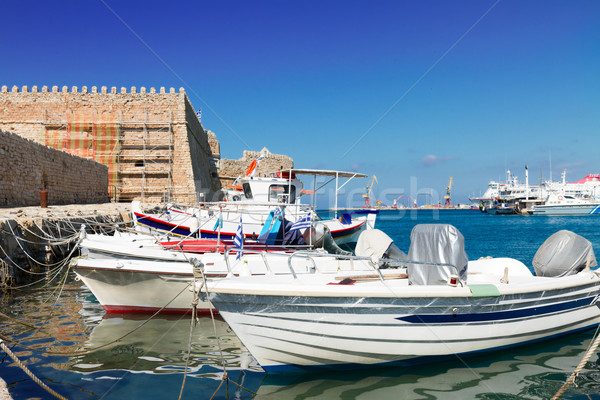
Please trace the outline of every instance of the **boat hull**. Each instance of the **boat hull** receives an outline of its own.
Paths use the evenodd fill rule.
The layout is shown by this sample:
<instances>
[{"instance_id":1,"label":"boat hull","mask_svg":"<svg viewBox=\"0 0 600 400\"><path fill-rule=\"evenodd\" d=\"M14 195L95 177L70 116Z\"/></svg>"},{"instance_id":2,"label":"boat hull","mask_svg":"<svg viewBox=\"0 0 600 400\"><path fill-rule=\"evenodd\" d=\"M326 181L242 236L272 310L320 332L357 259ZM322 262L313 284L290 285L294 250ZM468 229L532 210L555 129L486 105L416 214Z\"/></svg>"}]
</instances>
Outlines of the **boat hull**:
<instances>
[{"instance_id":1,"label":"boat hull","mask_svg":"<svg viewBox=\"0 0 600 400\"><path fill-rule=\"evenodd\" d=\"M591 204L589 205L551 205L537 206L532 209L531 214L536 215L563 216L570 215L600 215L600 204Z\"/></svg>"},{"instance_id":2,"label":"boat hull","mask_svg":"<svg viewBox=\"0 0 600 400\"><path fill-rule=\"evenodd\" d=\"M267 212L263 215L249 214L253 218L249 218L243 214L236 211L222 213L222 222L218 221L217 214L213 216L199 228L199 237L206 239L234 240L240 219L243 219L245 237L249 239L260 233L266 220ZM140 210L134 210L133 215L136 229L141 232L157 234L167 234L182 237L195 237L190 230L192 215L180 212L161 216L144 213ZM327 225L333 238L338 245L354 246L361 232L374 227L377 213L370 213L364 216L354 217L351 221L343 222L338 219L324 220L317 222ZM219 231L219 224L222 225Z\"/></svg>"},{"instance_id":3,"label":"boat hull","mask_svg":"<svg viewBox=\"0 0 600 400\"><path fill-rule=\"evenodd\" d=\"M597 305L600 288L598 277L592 285L589 280L582 279L577 286L484 297L435 295L436 288L432 287L429 295L413 296L396 293L395 297L377 296L326 296L294 294L274 296L265 294L251 294L212 292L210 298L222 316L265 370L270 373L295 372L326 368L341 369L383 364L413 364L436 358L499 349L570 333L600 324L600 311Z\"/></svg>"},{"instance_id":4,"label":"boat hull","mask_svg":"<svg viewBox=\"0 0 600 400\"><path fill-rule=\"evenodd\" d=\"M108 313L152 313L156 312L180 314L192 312L194 296L190 286L193 279L192 269L190 265L188 271L158 272L146 272L124 269L108 269L77 267L75 271L77 275L92 292L99 302ZM197 309L199 313L208 313L212 307L208 302L199 302Z\"/></svg>"}]
</instances>

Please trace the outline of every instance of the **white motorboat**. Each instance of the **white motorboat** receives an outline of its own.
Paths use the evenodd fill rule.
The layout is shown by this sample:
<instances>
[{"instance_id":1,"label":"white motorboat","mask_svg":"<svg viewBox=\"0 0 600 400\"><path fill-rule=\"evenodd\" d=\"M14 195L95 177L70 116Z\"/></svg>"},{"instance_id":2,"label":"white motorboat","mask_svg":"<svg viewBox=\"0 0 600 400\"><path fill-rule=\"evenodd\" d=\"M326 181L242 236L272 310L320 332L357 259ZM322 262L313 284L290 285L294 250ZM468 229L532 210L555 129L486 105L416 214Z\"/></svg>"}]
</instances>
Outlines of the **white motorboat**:
<instances>
[{"instance_id":1,"label":"white motorboat","mask_svg":"<svg viewBox=\"0 0 600 400\"><path fill-rule=\"evenodd\" d=\"M318 224L326 225L338 245L354 245L362 231L374 227L378 210L359 210L351 212L341 212L339 218L319 220L314 212L314 206L300 203L303 185L296 175L310 175L314 177L321 176L330 177L336 181L335 209L337 213L337 196L340 189L353 178L367 177L366 175L350 172L319 170L293 169L279 172L269 177L256 177L249 175L239 179L240 192L230 197L229 201L214 203L204 203L201 207L184 209L169 206L165 213L157 214L143 212L139 202L132 202L132 213L136 229L140 231L186 237L213 238L233 240L241 220L243 224L243 231L246 238L268 237L270 244L281 244L281 238L276 235L281 225L276 221L282 217L292 223L310 214L311 219ZM339 186L339 178L347 180Z\"/></svg>"},{"instance_id":2,"label":"white motorboat","mask_svg":"<svg viewBox=\"0 0 600 400\"><path fill-rule=\"evenodd\" d=\"M467 262L462 235L455 228L444 225L418 225L413 230L407 264L407 277L379 278L353 276L339 282L336 274L317 272L310 274L232 277L210 282L203 290L225 320L263 368L270 373L303 371L325 368L341 369L369 365L394 364L405 365L528 343L594 327L600 323L600 275L589 268L597 265L590 242L565 230L553 235L540 247L534 259L535 276L522 262L509 258L485 259ZM319 257L312 256L316 265L320 264Z\"/></svg>"},{"instance_id":3,"label":"white motorboat","mask_svg":"<svg viewBox=\"0 0 600 400\"><path fill-rule=\"evenodd\" d=\"M76 274L92 292L107 312L112 313L184 313L191 312L194 301L192 294L192 282L199 279L194 273L194 264L199 263L203 266L205 277L210 280L221 279L227 276L301 274L314 273L317 268L322 272L348 274L373 272L367 260L342 260L324 250L288 252L278 252L256 251L244 249L242 257L237 257L237 253L243 251L235 248L229 248L223 253L192 254L165 250L146 251L149 257L142 256L144 252L133 249L130 253L125 246L116 253L94 251L74 260L72 266ZM208 312L212 307L206 300L197 304L197 313ZM322 258L317 266L309 255L320 254Z\"/></svg>"}]
</instances>

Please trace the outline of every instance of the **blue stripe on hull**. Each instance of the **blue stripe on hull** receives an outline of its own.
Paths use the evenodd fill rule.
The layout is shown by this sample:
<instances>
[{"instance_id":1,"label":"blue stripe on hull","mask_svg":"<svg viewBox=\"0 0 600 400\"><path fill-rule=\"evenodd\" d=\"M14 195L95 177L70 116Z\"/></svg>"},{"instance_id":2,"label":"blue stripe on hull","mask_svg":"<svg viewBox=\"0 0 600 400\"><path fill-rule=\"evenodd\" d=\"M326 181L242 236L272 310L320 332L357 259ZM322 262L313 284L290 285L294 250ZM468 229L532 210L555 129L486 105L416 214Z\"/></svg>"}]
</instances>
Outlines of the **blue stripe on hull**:
<instances>
[{"instance_id":1,"label":"blue stripe on hull","mask_svg":"<svg viewBox=\"0 0 600 400\"><path fill-rule=\"evenodd\" d=\"M190 232L189 228L185 227L177 227L174 225L164 222L159 221L155 219L146 218L142 217L137 217L137 224L142 226L161 231L162 232L177 236L190 237ZM202 238L209 239L215 239L219 236L218 232L201 230L201 234ZM226 233L221 233L220 236L221 239L233 239L234 235Z\"/></svg>"},{"instance_id":2,"label":"blue stripe on hull","mask_svg":"<svg viewBox=\"0 0 600 400\"><path fill-rule=\"evenodd\" d=\"M456 314L449 315L447 314L418 314L395 318L398 320L411 323L422 323L426 324L437 323L452 323L473 322L496 321L542 315L573 309L593 304L595 297L590 297L558 304L522 309L494 312L482 313Z\"/></svg>"}]
</instances>

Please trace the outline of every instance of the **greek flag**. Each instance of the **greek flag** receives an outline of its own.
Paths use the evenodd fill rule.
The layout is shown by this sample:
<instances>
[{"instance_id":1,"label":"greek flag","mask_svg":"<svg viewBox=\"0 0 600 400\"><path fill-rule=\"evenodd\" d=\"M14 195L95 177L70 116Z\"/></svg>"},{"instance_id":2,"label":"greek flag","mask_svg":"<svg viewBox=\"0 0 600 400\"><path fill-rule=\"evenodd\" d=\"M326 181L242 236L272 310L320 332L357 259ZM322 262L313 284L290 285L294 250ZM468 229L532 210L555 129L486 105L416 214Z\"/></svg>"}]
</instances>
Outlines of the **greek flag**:
<instances>
[{"instance_id":1,"label":"greek flag","mask_svg":"<svg viewBox=\"0 0 600 400\"><path fill-rule=\"evenodd\" d=\"M311 213L309 212L308 214L294 223L290 229L290 231L309 228L311 227Z\"/></svg>"},{"instance_id":2,"label":"greek flag","mask_svg":"<svg viewBox=\"0 0 600 400\"><path fill-rule=\"evenodd\" d=\"M275 219L281 215L284 214L284 210L281 206L276 209L275 210L273 215L273 219Z\"/></svg>"},{"instance_id":3,"label":"greek flag","mask_svg":"<svg viewBox=\"0 0 600 400\"><path fill-rule=\"evenodd\" d=\"M236 248L240 250L241 251L238 251L236 258L237 261L243 254L242 249L243 251L243 246L244 240L242 223L242 219L240 216L240 223L237 230L234 240L234 244Z\"/></svg>"},{"instance_id":4,"label":"greek flag","mask_svg":"<svg viewBox=\"0 0 600 400\"><path fill-rule=\"evenodd\" d=\"M200 121L201 119L202 112L201 108L199 108L196 113L197 116Z\"/></svg>"}]
</instances>

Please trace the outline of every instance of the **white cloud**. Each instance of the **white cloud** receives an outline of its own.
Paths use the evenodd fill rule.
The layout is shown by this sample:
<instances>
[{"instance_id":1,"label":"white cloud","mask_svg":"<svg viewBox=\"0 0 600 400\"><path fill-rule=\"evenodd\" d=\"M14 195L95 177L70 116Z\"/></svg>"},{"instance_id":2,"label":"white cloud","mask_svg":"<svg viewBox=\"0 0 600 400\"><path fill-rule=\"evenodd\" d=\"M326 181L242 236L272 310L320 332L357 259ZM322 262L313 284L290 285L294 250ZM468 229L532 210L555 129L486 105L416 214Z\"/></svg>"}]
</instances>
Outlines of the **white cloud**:
<instances>
[{"instance_id":1,"label":"white cloud","mask_svg":"<svg viewBox=\"0 0 600 400\"><path fill-rule=\"evenodd\" d=\"M445 161L451 160L455 160L456 158L457 157L445 156L438 156L430 154L425 156L421 159L421 164L426 167L429 167Z\"/></svg>"}]
</instances>

